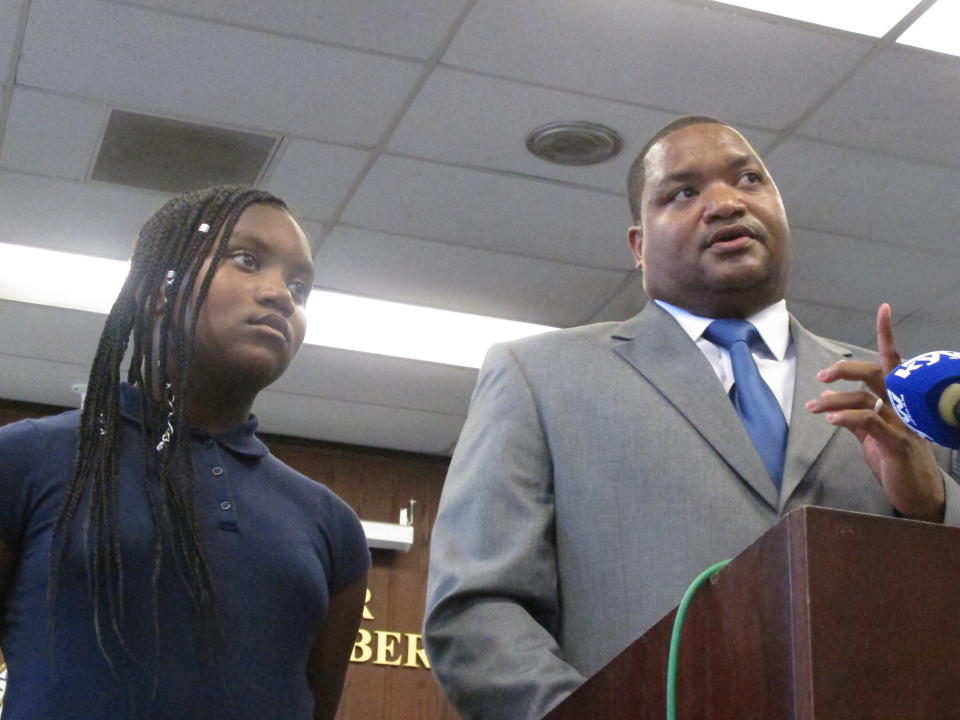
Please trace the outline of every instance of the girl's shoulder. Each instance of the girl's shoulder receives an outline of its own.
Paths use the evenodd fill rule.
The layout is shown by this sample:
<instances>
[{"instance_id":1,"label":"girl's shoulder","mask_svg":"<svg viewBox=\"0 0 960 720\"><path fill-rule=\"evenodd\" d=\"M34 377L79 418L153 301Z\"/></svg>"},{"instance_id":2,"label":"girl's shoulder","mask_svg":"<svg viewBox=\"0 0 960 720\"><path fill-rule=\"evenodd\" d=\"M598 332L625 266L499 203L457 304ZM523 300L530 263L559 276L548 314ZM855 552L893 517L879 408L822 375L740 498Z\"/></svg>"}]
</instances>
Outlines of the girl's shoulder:
<instances>
[{"instance_id":1,"label":"girl's shoulder","mask_svg":"<svg viewBox=\"0 0 960 720\"><path fill-rule=\"evenodd\" d=\"M72 456L75 451L80 414L80 410L71 410L58 414L40 418L31 418L18 421L0 427L0 455L5 463L13 463L18 456L29 455L39 452L46 457L61 450Z\"/></svg>"}]
</instances>

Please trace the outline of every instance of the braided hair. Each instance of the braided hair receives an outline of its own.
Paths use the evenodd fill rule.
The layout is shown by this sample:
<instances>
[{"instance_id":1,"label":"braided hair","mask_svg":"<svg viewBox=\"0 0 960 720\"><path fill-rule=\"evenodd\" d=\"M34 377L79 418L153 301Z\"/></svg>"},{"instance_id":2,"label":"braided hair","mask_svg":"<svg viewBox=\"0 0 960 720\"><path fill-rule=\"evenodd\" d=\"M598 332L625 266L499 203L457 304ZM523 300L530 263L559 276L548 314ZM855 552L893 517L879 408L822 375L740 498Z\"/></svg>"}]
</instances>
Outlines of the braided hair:
<instances>
[{"instance_id":1,"label":"braided hair","mask_svg":"<svg viewBox=\"0 0 960 720\"><path fill-rule=\"evenodd\" d=\"M93 607L93 625L102 655L114 667L103 636L106 623L113 638L129 657L124 640L124 574L118 518L120 411L120 366L132 335L133 343L127 381L140 388L144 486L154 530L151 579L154 637L159 638L159 595L157 588L163 556L169 552L189 593L203 644L215 650L220 638L211 576L200 541L194 497L195 478L183 413L183 398L187 397L193 335L199 313L234 227L246 207L263 203L286 211L285 202L267 192L247 187L222 186L180 194L166 202L143 226L132 257L129 272L107 318L92 365L80 420L79 443L72 475L54 530L50 554L48 601L50 609L51 638L55 638L56 604L63 565L77 525L87 551L86 566L88 589ZM209 256L210 261L201 279L200 272Z\"/></svg>"}]
</instances>

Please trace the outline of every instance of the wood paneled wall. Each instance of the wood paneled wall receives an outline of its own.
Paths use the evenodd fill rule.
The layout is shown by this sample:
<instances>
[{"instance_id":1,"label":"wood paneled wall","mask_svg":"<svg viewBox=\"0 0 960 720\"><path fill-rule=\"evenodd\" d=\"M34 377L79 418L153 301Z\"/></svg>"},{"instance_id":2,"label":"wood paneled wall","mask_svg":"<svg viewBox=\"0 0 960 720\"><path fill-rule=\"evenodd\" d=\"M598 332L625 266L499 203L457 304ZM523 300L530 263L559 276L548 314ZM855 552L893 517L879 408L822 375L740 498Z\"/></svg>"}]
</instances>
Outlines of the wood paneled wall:
<instances>
[{"instance_id":1,"label":"wood paneled wall","mask_svg":"<svg viewBox=\"0 0 960 720\"><path fill-rule=\"evenodd\" d=\"M369 617L361 622L361 629L370 635L368 645L355 648L354 658L364 662L351 662L337 720L458 720L458 715L449 706L428 669L423 667L420 640L428 564L430 535L448 462L447 458L393 452L268 435L262 437L277 457L308 476L327 485L356 510L361 519L397 523L399 510L415 499L415 544L407 553L373 549L373 566L369 574ZM28 417L38 417L62 411L58 408L0 400L0 425Z\"/></svg>"}]
</instances>

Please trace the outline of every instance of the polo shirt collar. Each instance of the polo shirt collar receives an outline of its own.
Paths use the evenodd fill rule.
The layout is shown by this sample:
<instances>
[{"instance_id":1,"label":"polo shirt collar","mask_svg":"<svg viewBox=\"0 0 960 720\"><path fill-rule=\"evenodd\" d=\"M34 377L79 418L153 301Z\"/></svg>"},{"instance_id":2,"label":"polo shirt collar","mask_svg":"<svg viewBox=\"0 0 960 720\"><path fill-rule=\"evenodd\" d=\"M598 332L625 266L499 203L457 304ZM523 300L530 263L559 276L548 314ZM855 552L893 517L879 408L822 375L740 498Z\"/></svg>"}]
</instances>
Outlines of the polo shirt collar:
<instances>
[{"instance_id":1,"label":"polo shirt collar","mask_svg":"<svg viewBox=\"0 0 960 720\"><path fill-rule=\"evenodd\" d=\"M258 418L254 414L250 414L247 420L239 424L214 435L198 430L191 430L192 436L199 438L213 437L218 443L237 454L252 457L262 457L269 454L269 449L255 434L259 424ZM139 388L126 382L121 382L120 391L120 412L121 416L139 425L141 416L141 394Z\"/></svg>"}]
</instances>

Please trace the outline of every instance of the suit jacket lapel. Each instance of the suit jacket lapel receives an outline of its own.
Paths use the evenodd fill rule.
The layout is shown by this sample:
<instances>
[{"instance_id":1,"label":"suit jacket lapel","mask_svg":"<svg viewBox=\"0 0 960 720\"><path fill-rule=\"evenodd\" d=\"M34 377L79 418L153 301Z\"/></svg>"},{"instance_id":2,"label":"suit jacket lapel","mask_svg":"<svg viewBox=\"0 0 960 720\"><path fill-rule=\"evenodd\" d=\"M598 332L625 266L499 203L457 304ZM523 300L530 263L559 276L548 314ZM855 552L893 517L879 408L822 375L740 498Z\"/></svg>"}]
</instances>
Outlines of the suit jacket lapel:
<instances>
[{"instance_id":1,"label":"suit jacket lapel","mask_svg":"<svg viewBox=\"0 0 960 720\"><path fill-rule=\"evenodd\" d=\"M814 415L805 409L804 404L807 400L817 397L825 389L829 388L839 392L859 389L859 382L839 381L827 385L815 379L818 370L850 357L852 353L845 348L812 334L804 328L791 316L791 334L797 357L793 404L781 496L781 509L796 489L835 433L847 431L829 424L822 415Z\"/></svg>"},{"instance_id":2,"label":"suit jacket lapel","mask_svg":"<svg viewBox=\"0 0 960 720\"><path fill-rule=\"evenodd\" d=\"M640 314L618 326L613 336L613 350L660 391L743 480L775 510L779 505L776 490L737 413L708 362L675 320L654 302L648 302Z\"/></svg>"}]
</instances>

